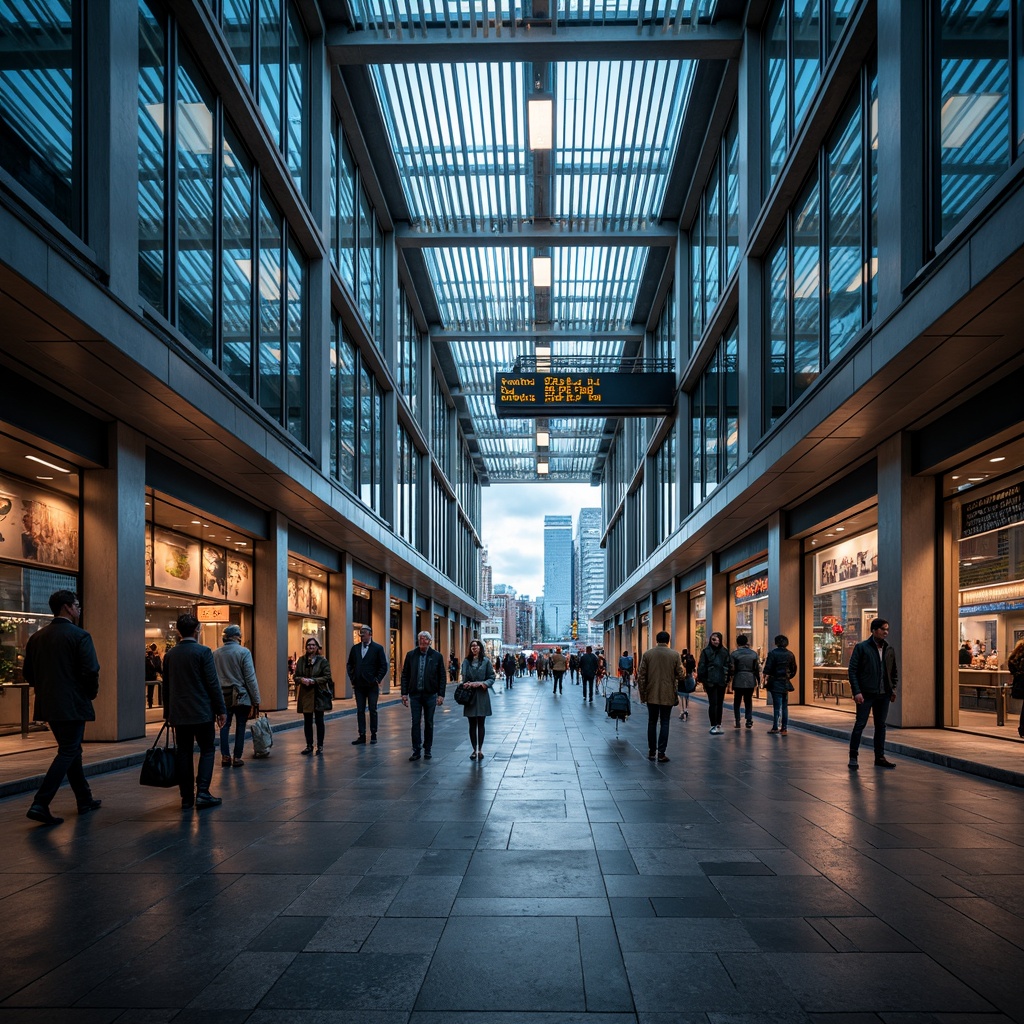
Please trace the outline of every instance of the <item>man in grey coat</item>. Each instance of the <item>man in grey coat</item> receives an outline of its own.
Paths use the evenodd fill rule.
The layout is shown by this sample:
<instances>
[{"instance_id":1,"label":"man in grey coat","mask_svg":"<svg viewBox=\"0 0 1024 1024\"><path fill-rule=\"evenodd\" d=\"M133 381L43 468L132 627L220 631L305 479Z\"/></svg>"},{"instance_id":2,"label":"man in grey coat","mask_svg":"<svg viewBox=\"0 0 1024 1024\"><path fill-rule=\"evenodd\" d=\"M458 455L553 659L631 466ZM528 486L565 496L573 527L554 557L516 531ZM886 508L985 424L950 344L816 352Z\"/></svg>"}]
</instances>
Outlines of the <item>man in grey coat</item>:
<instances>
[{"instance_id":1,"label":"man in grey coat","mask_svg":"<svg viewBox=\"0 0 1024 1024\"><path fill-rule=\"evenodd\" d=\"M220 731L220 744L223 767L241 767L245 764L243 758L246 722L258 713L260 702L260 694L251 652L241 644L241 630L238 625L230 624L222 632L222 646L212 653L227 709L227 719ZM232 719L235 725L235 735L233 757L229 745L229 739Z\"/></svg>"},{"instance_id":2,"label":"man in grey coat","mask_svg":"<svg viewBox=\"0 0 1024 1024\"><path fill-rule=\"evenodd\" d=\"M181 639L164 657L165 719L176 729L176 756L179 788L182 809L213 807L223 801L210 793L215 757L215 727L223 727L227 719L226 708L211 649L198 643L199 622L191 613L178 616L176 626ZM192 749L197 742L200 749L199 767L196 773Z\"/></svg>"},{"instance_id":3,"label":"man in grey coat","mask_svg":"<svg viewBox=\"0 0 1024 1024\"><path fill-rule=\"evenodd\" d=\"M27 642L23 671L24 678L35 690L34 720L47 722L58 745L58 750L27 812L28 818L46 825L57 825L65 820L50 813L49 806L66 775L77 801L79 814L99 809L102 801L94 799L82 766L82 746L86 721L96 720L92 702L98 693L99 665L91 635L77 625L82 612L78 594L68 590L59 590L50 595L49 605L55 619L31 636Z\"/></svg>"}]
</instances>

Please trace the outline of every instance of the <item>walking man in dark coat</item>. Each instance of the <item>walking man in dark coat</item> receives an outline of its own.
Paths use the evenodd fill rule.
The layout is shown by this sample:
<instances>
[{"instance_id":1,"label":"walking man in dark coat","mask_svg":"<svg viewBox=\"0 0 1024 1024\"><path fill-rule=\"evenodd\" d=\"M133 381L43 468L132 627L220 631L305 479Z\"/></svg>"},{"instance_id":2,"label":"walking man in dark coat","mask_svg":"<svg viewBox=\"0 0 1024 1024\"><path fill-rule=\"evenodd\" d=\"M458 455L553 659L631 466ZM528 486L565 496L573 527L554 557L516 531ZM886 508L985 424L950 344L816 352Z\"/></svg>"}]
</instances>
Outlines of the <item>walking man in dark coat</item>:
<instances>
[{"instance_id":1,"label":"walking man in dark coat","mask_svg":"<svg viewBox=\"0 0 1024 1024\"><path fill-rule=\"evenodd\" d=\"M594 654L592 645L587 645L584 654L580 656L578 665L583 685L583 702L593 703L594 685L599 666L598 657Z\"/></svg>"},{"instance_id":2,"label":"walking man in dark coat","mask_svg":"<svg viewBox=\"0 0 1024 1024\"><path fill-rule=\"evenodd\" d=\"M381 681L387 676L389 664L386 653L382 645L372 640L372 629L365 625L360 628L360 643L353 646L347 662L347 673L355 695L357 710L358 736L352 743L358 745L366 743L366 710L369 706L370 743L377 743L378 716L377 707Z\"/></svg>"},{"instance_id":3,"label":"walking man in dark coat","mask_svg":"<svg viewBox=\"0 0 1024 1024\"><path fill-rule=\"evenodd\" d=\"M869 715L874 718L874 762L877 767L893 769L897 766L884 757L886 721L890 704L896 700L898 673L895 654L887 639L889 624L887 620L876 618L870 624L871 637L855 645L848 666L848 675L856 709L856 721L851 735L849 769L857 771L859 746Z\"/></svg>"},{"instance_id":4,"label":"walking man in dark coat","mask_svg":"<svg viewBox=\"0 0 1024 1024\"><path fill-rule=\"evenodd\" d=\"M165 719L176 729L176 758L179 789L183 810L194 807L201 809L221 804L221 798L213 796L210 791L215 760L215 728L222 728L227 720L227 711L211 648L198 643L199 620L190 613L178 617L176 626L181 639L164 657L164 697ZM197 742L200 749L198 772L194 768L193 749Z\"/></svg>"},{"instance_id":5,"label":"walking man in dark coat","mask_svg":"<svg viewBox=\"0 0 1024 1024\"><path fill-rule=\"evenodd\" d=\"M28 818L46 825L57 825L65 820L50 813L49 806L66 775L77 800L79 815L98 809L102 802L93 797L82 766L82 745L86 722L96 720L92 702L98 694L99 666L93 642L89 633L78 626L82 606L77 594L69 590L58 590L49 597L49 605L55 619L31 636L27 642L23 671L24 678L35 690L34 720L47 722L58 745L58 750L27 812Z\"/></svg>"}]
</instances>

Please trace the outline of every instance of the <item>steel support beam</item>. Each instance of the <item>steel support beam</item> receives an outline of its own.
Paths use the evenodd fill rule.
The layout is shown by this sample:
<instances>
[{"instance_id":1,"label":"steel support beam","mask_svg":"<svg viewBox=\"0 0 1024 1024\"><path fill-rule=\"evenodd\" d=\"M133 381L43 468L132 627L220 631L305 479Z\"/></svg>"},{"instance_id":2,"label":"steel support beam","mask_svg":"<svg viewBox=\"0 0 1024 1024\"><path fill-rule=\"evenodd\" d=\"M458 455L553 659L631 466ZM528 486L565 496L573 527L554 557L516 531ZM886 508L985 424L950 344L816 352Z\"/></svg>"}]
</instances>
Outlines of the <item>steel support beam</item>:
<instances>
[{"instance_id":1,"label":"steel support beam","mask_svg":"<svg viewBox=\"0 0 1024 1024\"><path fill-rule=\"evenodd\" d=\"M542 329L506 330L445 330L437 327L430 331L431 341L455 344L478 341L531 341L545 339L556 341L616 340L633 341L642 341L645 335L644 329L639 327L603 330L585 329L576 330L547 327Z\"/></svg>"},{"instance_id":2,"label":"steel support beam","mask_svg":"<svg viewBox=\"0 0 1024 1024\"><path fill-rule=\"evenodd\" d=\"M407 224L396 224L395 229L396 242L400 249L453 248L472 246L481 247L533 247L628 246L648 248L661 247L674 248L678 239L677 228L671 224L651 225L643 228L601 229L588 230L584 227L578 230L567 230L555 224L527 224L506 232L490 230L439 231L419 230Z\"/></svg>"}]
</instances>

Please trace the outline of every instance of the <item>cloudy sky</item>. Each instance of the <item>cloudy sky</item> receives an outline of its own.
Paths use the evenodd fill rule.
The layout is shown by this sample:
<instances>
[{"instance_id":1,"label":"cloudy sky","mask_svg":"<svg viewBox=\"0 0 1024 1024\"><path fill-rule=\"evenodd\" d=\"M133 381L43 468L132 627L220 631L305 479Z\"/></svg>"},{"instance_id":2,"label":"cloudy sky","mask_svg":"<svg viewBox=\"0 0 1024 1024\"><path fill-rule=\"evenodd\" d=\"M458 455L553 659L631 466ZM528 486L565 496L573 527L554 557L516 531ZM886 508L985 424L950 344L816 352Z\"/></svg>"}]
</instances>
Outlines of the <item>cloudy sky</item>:
<instances>
[{"instance_id":1,"label":"cloudy sky","mask_svg":"<svg viewBox=\"0 0 1024 1024\"><path fill-rule=\"evenodd\" d=\"M535 598L543 592L543 528L545 515L572 515L574 533L579 510L584 507L601 507L601 489L583 484L538 484L493 485L482 489L481 537L489 552L489 561L493 568L493 584L510 584L517 592Z\"/></svg>"}]
</instances>

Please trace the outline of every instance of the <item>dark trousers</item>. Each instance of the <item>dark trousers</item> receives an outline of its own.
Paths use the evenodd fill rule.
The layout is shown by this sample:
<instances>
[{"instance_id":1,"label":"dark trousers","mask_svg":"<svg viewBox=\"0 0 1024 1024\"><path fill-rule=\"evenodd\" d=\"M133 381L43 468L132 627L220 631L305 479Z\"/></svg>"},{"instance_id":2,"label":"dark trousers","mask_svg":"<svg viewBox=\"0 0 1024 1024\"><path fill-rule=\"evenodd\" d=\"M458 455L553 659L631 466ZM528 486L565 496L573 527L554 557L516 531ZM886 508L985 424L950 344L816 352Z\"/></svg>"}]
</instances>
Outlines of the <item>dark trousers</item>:
<instances>
[{"instance_id":1,"label":"dark trousers","mask_svg":"<svg viewBox=\"0 0 1024 1024\"><path fill-rule=\"evenodd\" d=\"M190 799L197 793L209 793L213 775L215 751L216 725L214 721L192 725L179 725L175 727L176 739L176 762L179 791L182 799ZM197 771L194 764L193 749L197 742L199 746L200 754Z\"/></svg>"},{"instance_id":2,"label":"dark trousers","mask_svg":"<svg viewBox=\"0 0 1024 1024\"><path fill-rule=\"evenodd\" d=\"M324 742L325 727L324 722L324 712L321 710L313 712L303 712L303 727L307 746L311 747L313 744L313 725L315 716L316 728L316 743L317 747L322 747Z\"/></svg>"},{"instance_id":3,"label":"dark trousers","mask_svg":"<svg viewBox=\"0 0 1024 1024\"><path fill-rule=\"evenodd\" d=\"M592 701L594 694L594 678L583 676L582 678L583 690L583 699Z\"/></svg>"},{"instance_id":4,"label":"dark trousers","mask_svg":"<svg viewBox=\"0 0 1024 1024\"><path fill-rule=\"evenodd\" d=\"M514 670L511 672L505 672L505 682L506 688L513 688L514 684L514 677L515 673Z\"/></svg>"},{"instance_id":5,"label":"dark trousers","mask_svg":"<svg viewBox=\"0 0 1024 1024\"><path fill-rule=\"evenodd\" d=\"M84 774L82 762L82 745L86 723L82 721L54 721L47 723L58 745L58 751L50 765L32 803L48 806L66 776L79 805L88 804L92 799L91 789Z\"/></svg>"},{"instance_id":6,"label":"dark trousers","mask_svg":"<svg viewBox=\"0 0 1024 1024\"><path fill-rule=\"evenodd\" d=\"M239 759L243 756L246 725L251 709L251 705L236 705L228 709L225 723L220 732L220 749L222 756L229 756L229 736L233 722L235 729L235 735L233 753L234 758Z\"/></svg>"},{"instance_id":7,"label":"dark trousers","mask_svg":"<svg viewBox=\"0 0 1024 1024\"><path fill-rule=\"evenodd\" d=\"M421 748L421 716L423 721L422 747L426 752L430 752L432 747L434 714L436 709L436 695L411 693L408 698L411 712L411 738L413 751L418 753Z\"/></svg>"},{"instance_id":8,"label":"dark trousers","mask_svg":"<svg viewBox=\"0 0 1024 1024\"><path fill-rule=\"evenodd\" d=\"M652 751L656 749L660 754L665 754L668 740L672 711L676 705L663 705L647 703L648 715L648 748Z\"/></svg>"},{"instance_id":9,"label":"dark trousers","mask_svg":"<svg viewBox=\"0 0 1024 1024\"><path fill-rule=\"evenodd\" d=\"M365 688L357 686L353 688L356 701L357 713L358 733L361 738L366 736L366 710L369 706L369 722L371 735L376 735L378 728L378 714L377 709L379 694L379 687Z\"/></svg>"},{"instance_id":10,"label":"dark trousers","mask_svg":"<svg viewBox=\"0 0 1024 1024\"><path fill-rule=\"evenodd\" d=\"M873 740L875 760L884 758L884 747L887 715L891 703L888 693L874 694L865 694L863 703L856 705L856 721L851 735L850 748L850 760L856 760L863 732L870 714L873 718L874 730Z\"/></svg>"},{"instance_id":11,"label":"dark trousers","mask_svg":"<svg viewBox=\"0 0 1024 1024\"><path fill-rule=\"evenodd\" d=\"M469 728L469 736L473 750L478 750L482 748L485 735L485 716L472 716L468 718Z\"/></svg>"},{"instance_id":12,"label":"dark trousers","mask_svg":"<svg viewBox=\"0 0 1024 1024\"><path fill-rule=\"evenodd\" d=\"M710 725L713 727L721 725L726 687L722 686L705 683L704 686L708 699L708 713Z\"/></svg>"},{"instance_id":13,"label":"dark trousers","mask_svg":"<svg viewBox=\"0 0 1024 1024\"><path fill-rule=\"evenodd\" d=\"M553 670L553 692L562 692L562 687L564 671Z\"/></svg>"},{"instance_id":14,"label":"dark trousers","mask_svg":"<svg viewBox=\"0 0 1024 1024\"><path fill-rule=\"evenodd\" d=\"M154 707L154 697L156 700L156 704L160 705L162 702L160 698L160 683L157 681L150 681L146 680L147 703L147 707L151 708Z\"/></svg>"},{"instance_id":15,"label":"dark trousers","mask_svg":"<svg viewBox=\"0 0 1024 1024\"><path fill-rule=\"evenodd\" d=\"M735 717L735 721L739 724L741 715L741 704L745 706L745 717L747 721L752 721L753 716L752 709L753 689L745 688L734 689L734 697L733 706Z\"/></svg>"}]
</instances>

